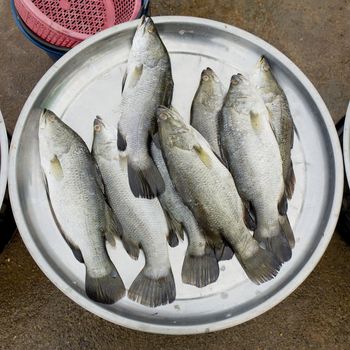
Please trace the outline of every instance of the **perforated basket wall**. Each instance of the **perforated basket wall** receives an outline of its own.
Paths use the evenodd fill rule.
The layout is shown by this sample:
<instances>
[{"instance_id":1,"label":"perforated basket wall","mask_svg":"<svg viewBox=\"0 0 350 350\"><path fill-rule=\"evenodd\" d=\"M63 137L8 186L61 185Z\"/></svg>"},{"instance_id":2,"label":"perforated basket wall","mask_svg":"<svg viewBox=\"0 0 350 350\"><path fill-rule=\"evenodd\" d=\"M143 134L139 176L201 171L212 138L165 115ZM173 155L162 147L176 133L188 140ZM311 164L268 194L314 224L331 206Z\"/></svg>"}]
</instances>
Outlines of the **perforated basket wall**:
<instances>
[{"instance_id":1,"label":"perforated basket wall","mask_svg":"<svg viewBox=\"0 0 350 350\"><path fill-rule=\"evenodd\" d=\"M15 6L20 16L24 22L33 32L46 41L54 45L70 48L77 44L88 37L104 29L123 22L135 19L139 13L141 8L141 0L81 0L15 0Z\"/></svg>"}]
</instances>

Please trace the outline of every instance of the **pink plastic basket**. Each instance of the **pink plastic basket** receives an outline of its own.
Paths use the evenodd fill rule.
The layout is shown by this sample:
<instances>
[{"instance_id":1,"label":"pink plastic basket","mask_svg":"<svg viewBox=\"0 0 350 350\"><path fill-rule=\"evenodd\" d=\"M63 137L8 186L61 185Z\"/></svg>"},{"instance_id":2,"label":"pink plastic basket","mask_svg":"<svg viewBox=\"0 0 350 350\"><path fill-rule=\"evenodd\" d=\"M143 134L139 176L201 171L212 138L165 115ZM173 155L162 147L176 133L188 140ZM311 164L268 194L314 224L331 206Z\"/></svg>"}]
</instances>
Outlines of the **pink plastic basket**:
<instances>
[{"instance_id":1,"label":"pink plastic basket","mask_svg":"<svg viewBox=\"0 0 350 350\"><path fill-rule=\"evenodd\" d=\"M142 0L72 0L15 0L15 6L20 16L26 25L37 35L49 43L58 46L70 48L74 46L88 37L102 30L117 24L131 20L136 18L140 11L142 3Z\"/></svg>"}]
</instances>

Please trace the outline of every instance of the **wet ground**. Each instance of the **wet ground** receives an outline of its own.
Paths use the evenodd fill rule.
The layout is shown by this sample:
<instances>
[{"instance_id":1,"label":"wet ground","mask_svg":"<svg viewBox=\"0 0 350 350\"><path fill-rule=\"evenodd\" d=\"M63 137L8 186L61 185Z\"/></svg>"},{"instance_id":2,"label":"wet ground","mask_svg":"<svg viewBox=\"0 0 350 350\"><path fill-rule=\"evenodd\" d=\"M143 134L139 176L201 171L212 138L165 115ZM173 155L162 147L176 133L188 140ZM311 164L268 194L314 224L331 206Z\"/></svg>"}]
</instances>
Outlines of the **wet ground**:
<instances>
[{"instance_id":1,"label":"wet ground","mask_svg":"<svg viewBox=\"0 0 350 350\"><path fill-rule=\"evenodd\" d=\"M350 265L350 249L344 238L336 231L323 259L307 280L286 300L260 317L237 327L216 333L197 336L175 337L144 334L113 325L87 312L65 297L40 271L27 251L18 232L0 256L0 349L203 349L348 349L350 342L350 295L349 291ZM334 120L338 121L345 113L350 94L350 4L349 0L319 1L309 0L287 1L255 1L251 0L229 1L153 1L152 15L189 15L209 18L232 24L256 34L278 48L296 63L314 84L325 101ZM10 14L8 1L0 0L0 106L9 131L13 131L19 113L32 88L52 63L46 55L26 40L15 26Z\"/></svg>"}]
</instances>

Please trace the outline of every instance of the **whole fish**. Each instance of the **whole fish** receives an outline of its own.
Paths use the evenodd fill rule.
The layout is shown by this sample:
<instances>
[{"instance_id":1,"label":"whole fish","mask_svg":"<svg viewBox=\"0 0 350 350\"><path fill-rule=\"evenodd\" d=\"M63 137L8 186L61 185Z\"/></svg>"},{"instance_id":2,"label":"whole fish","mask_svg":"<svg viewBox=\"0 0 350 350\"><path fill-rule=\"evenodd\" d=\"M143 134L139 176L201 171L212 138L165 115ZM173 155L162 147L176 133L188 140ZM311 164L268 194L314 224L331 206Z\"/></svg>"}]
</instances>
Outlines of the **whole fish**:
<instances>
[{"instance_id":1,"label":"whole fish","mask_svg":"<svg viewBox=\"0 0 350 350\"><path fill-rule=\"evenodd\" d=\"M209 67L201 72L201 80L192 103L191 114L191 125L200 132L210 145L215 153L220 155L218 127L219 117L223 103L224 98L223 85L213 70Z\"/></svg>"},{"instance_id":2,"label":"whole fish","mask_svg":"<svg viewBox=\"0 0 350 350\"><path fill-rule=\"evenodd\" d=\"M181 196L185 204L189 207L203 231L208 242L214 246L223 239L227 242L234 251L238 260L248 276L252 281L258 284L271 279L276 275L280 267L280 263L271 252L260 247L247 228L244 222L244 206L237 192L231 174L212 151L209 145L202 135L184 121L175 110L160 106L158 110L158 119L160 142L169 173L177 191Z\"/></svg>"},{"instance_id":3,"label":"whole fish","mask_svg":"<svg viewBox=\"0 0 350 350\"><path fill-rule=\"evenodd\" d=\"M160 104L170 105L172 99L173 85L169 55L163 43L151 18L143 16L134 37L128 60L126 73L123 84L121 108L121 118L118 125L118 150L126 150L128 156L127 160L129 184L133 194L137 197L153 198L164 191L164 182L149 153L150 144L157 127L156 118L156 109Z\"/></svg>"},{"instance_id":4,"label":"whole fish","mask_svg":"<svg viewBox=\"0 0 350 350\"><path fill-rule=\"evenodd\" d=\"M49 201L57 226L76 257L80 262L85 264L86 270L85 288L88 296L92 299L99 302L109 304L113 303L125 295L125 287L117 271L108 255L105 244L106 239L115 246L115 236L120 234L118 224L115 220L111 209L105 201L101 176L91 155L84 141L70 128L52 112L45 110L40 118L39 129L39 141L40 157Z\"/></svg>"},{"instance_id":5,"label":"whole fish","mask_svg":"<svg viewBox=\"0 0 350 350\"><path fill-rule=\"evenodd\" d=\"M284 226L289 224L281 218L287 213L287 200L285 195L282 168L282 161L277 142L268 121L268 112L263 101L255 89L243 75L237 74L232 77L230 86L224 103L220 125L220 132L222 152L226 160L240 195L254 210L256 221L255 238L276 255L281 262L291 259L291 248L286 238L287 230Z\"/></svg>"},{"instance_id":6,"label":"whole fish","mask_svg":"<svg viewBox=\"0 0 350 350\"><path fill-rule=\"evenodd\" d=\"M145 255L146 264L129 289L128 297L146 306L154 307L172 302L175 298L176 293L174 280L168 254L167 239L169 232L165 215L157 198L152 199L136 198L131 191L128 185L128 177L127 158L118 151L117 144L117 131L103 122L101 118L97 117L94 123L94 136L92 152L97 162L102 175L108 200L123 230L121 239L126 250L132 258L138 259L140 247Z\"/></svg>"},{"instance_id":7,"label":"whole fish","mask_svg":"<svg viewBox=\"0 0 350 350\"><path fill-rule=\"evenodd\" d=\"M218 263L214 249L207 242L203 232L189 208L183 202L180 196L177 192L172 182L162 155L162 151L157 147L155 143L152 143L151 152L153 158L165 182L165 190L158 198L163 208L176 228L181 237L181 232L185 231L188 237L189 242L182 268L182 282L199 287L203 287L216 281L219 275L219 268ZM232 253L231 256L226 256L226 259L232 257Z\"/></svg>"},{"instance_id":8,"label":"whole fish","mask_svg":"<svg viewBox=\"0 0 350 350\"><path fill-rule=\"evenodd\" d=\"M270 66L266 58L263 55L258 62L253 77L253 81L264 101L269 113L269 120L279 146L283 164L283 174L286 194L289 199L292 197L295 185L295 178L291 156L291 149L293 148L294 130L294 126L287 99L282 89L274 77Z\"/></svg>"}]
</instances>

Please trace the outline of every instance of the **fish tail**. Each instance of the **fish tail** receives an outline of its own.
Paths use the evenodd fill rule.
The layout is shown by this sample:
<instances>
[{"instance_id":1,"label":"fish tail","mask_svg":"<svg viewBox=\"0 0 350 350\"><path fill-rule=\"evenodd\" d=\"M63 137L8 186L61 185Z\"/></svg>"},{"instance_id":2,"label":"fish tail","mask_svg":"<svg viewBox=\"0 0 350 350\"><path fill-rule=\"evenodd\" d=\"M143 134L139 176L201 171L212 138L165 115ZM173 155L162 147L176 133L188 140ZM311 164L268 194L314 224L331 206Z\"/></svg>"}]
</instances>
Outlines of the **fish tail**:
<instances>
[{"instance_id":1,"label":"fish tail","mask_svg":"<svg viewBox=\"0 0 350 350\"><path fill-rule=\"evenodd\" d=\"M91 299L100 303L107 304L112 304L122 298L125 294L125 287L123 282L120 276L114 267L110 274L100 277L92 277L87 269L86 273L86 277L85 284L86 293Z\"/></svg>"},{"instance_id":2,"label":"fish tail","mask_svg":"<svg viewBox=\"0 0 350 350\"><path fill-rule=\"evenodd\" d=\"M288 261L291 258L292 254L291 248L281 225L279 221L274 228L270 228L269 230L258 227L254 234L254 238L266 249L274 254L278 258L281 263Z\"/></svg>"},{"instance_id":3,"label":"fish tail","mask_svg":"<svg viewBox=\"0 0 350 350\"><path fill-rule=\"evenodd\" d=\"M283 215L285 216L280 216L279 219L280 225L284 233L284 234L288 241L290 248L292 248L293 249L295 245L295 240L293 231L288 218L287 215Z\"/></svg>"},{"instance_id":4,"label":"fish tail","mask_svg":"<svg viewBox=\"0 0 350 350\"><path fill-rule=\"evenodd\" d=\"M287 198L290 199L292 198L294 192L296 180L294 171L292 163L291 162L288 173L285 179L285 190Z\"/></svg>"},{"instance_id":5,"label":"fish tail","mask_svg":"<svg viewBox=\"0 0 350 350\"><path fill-rule=\"evenodd\" d=\"M191 248L189 244L185 257L182 268L182 281L187 284L193 285L199 288L203 287L214 282L218 279L219 275L219 268L217 260L213 248L207 245L204 250L203 254L198 255L191 253Z\"/></svg>"},{"instance_id":6,"label":"fish tail","mask_svg":"<svg viewBox=\"0 0 350 350\"><path fill-rule=\"evenodd\" d=\"M145 267L139 274L134 281L131 286L128 292L128 297L132 300L146 306L151 307L155 307L173 302L176 296L176 292L174 278L170 267L168 273L164 276L159 277L150 275L147 271L147 267Z\"/></svg>"},{"instance_id":7,"label":"fish tail","mask_svg":"<svg viewBox=\"0 0 350 350\"><path fill-rule=\"evenodd\" d=\"M132 191L135 197L139 197L151 199L155 197L164 192L165 186L163 179L158 169L150 157L148 163L146 167L141 169L137 164L133 164L129 159L128 162L128 172L129 184Z\"/></svg>"},{"instance_id":8,"label":"fish tail","mask_svg":"<svg viewBox=\"0 0 350 350\"><path fill-rule=\"evenodd\" d=\"M252 246L250 250L252 252L248 257L246 256L244 257L236 251L236 256L248 276L254 283L259 284L266 282L274 278L277 274L281 266L280 262L271 252L260 247L258 243L254 240L252 240Z\"/></svg>"}]
</instances>

